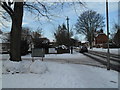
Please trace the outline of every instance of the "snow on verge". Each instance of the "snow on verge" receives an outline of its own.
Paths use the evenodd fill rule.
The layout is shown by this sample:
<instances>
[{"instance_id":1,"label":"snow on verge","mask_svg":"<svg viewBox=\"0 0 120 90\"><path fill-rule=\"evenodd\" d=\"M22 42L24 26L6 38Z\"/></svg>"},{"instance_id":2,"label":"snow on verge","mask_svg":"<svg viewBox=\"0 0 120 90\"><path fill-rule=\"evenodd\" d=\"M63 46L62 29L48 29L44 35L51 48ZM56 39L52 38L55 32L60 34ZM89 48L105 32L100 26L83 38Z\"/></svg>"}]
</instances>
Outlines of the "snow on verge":
<instances>
[{"instance_id":1,"label":"snow on verge","mask_svg":"<svg viewBox=\"0 0 120 90\"><path fill-rule=\"evenodd\" d=\"M43 62L39 60L33 61L35 62L29 61L30 62L26 61L15 62L8 60L6 61L4 61L3 64L2 73L4 74L13 73L11 74L18 73L30 73L41 74L46 72L47 71L47 67L44 62Z\"/></svg>"},{"instance_id":2,"label":"snow on verge","mask_svg":"<svg viewBox=\"0 0 120 90\"><path fill-rule=\"evenodd\" d=\"M44 62L47 66L49 70L50 71L43 74L26 73L24 74L18 73L20 74L3 74L2 85L3 88L118 88L118 72L112 70L108 71L106 69L102 68L95 67L91 66L76 64L69 64L65 63L63 64L55 62L45 62L44 60ZM34 64L36 63L40 61L36 61Z\"/></svg>"},{"instance_id":3,"label":"snow on verge","mask_svg":"<svg viewBox=\"0 0 120 90\"><path fill-rule=\"evenodd\" d=\"M47 70L47 66L43 63L45 62L39 61L38 60L36 61L32 64L31 63L30 70L31 73L40 74L45 73Z\"/></svg>"},{"instance_id":4,"label":"snow on verge","mask_svg":"<svg viewBox=\"0 0 120 90\"><path fill-rule=\"evenodd\" d=\"M19 66L19 62L13 62L9 60L5 61L3 64L3 69L2 67L3 73L7 74L8 73L13 73L18 72Z\"/></svg>"}]
</instances>

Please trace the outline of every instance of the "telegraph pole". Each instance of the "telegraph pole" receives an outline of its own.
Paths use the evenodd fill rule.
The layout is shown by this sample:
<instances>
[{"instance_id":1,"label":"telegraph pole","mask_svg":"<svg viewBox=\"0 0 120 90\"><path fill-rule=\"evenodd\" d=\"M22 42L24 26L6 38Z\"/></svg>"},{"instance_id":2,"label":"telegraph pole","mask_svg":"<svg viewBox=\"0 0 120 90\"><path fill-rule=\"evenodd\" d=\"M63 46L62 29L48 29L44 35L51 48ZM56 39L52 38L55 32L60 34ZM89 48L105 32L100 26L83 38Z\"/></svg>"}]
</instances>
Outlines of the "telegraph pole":
<instances>
[{"instance_id":1,"label":"telegraph pole","mask_svg":"<svg viewBox=\"0 0 120 90\"><path fill-rule=\"evenodd\" d=\"M67 19L67 24L68 36L68 46L70 50L70 40L69 29L69 19L67 15L66 21Z\"/></svg>"},{"instance_id":2,"label":"telegraph pole","mask_svg":"<svg viewBox=\"0 0 120 90\"><path fill-rule=\"evenodd\" d=\"M108 9L108 0L106 0L106 20L107 32L108 41L107 42L107 70L110 70L110 56L109 43L109 22Z\"/></svg>"}]
</instances>

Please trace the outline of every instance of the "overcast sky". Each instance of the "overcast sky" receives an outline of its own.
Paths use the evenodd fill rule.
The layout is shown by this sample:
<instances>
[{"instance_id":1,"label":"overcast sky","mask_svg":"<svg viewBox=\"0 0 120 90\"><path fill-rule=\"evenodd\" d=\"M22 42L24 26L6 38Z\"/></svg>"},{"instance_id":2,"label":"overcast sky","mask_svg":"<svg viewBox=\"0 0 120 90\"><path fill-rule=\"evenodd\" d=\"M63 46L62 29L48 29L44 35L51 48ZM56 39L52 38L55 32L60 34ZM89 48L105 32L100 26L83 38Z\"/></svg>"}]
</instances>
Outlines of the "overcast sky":
<instances>
[{"instance_id":1,"label":"overcast sky","mask_svg":"<svg viewBox=\"0 0 120 90\"><path fill-rule=\"evenodd\" d=\"M68 16L70 19L70 29L74 28L74 26L77 20L79 15L83 12L87 10L93 10L99 13L105 17L106 17L105 14L106 14L105 11L105 2L85 2L85 5L86 7L76 5L74 6L67 6L67 3L70 3L68 2L66 2L66 6L65 7L64 6L62 11L57 10L57 9L53 12L52 13L57 16L59 17L54 17L50 20L46 19L48 18L43 17L39 20L41 21L36 21L33 15L32 15L26 11L24 12L23 25L25 27L29 27L33 29L31 30L35 30L39 27L43 29L43 36L48 38L52 41L54 39L54 35L53 34L55 30L56 28L57 30L58 25L62 25L60 24L65 23L66 25L66 17ZM113 26L113 24L118 22L118 3L116 2L110 2L109 5L109 14L110 30L111 30ZM84 36L79 35L74 35L74 37L76 36L80 39L78 40L85 40L84 37ZM3 32L4 31L10 31L10 27L8 28L4 28ZM104 29L105 33L106 31L106 26ZM8 25L11 26L10 22ZM57 12L58 11L60 12Z\"/></svg>"}]
</instances>

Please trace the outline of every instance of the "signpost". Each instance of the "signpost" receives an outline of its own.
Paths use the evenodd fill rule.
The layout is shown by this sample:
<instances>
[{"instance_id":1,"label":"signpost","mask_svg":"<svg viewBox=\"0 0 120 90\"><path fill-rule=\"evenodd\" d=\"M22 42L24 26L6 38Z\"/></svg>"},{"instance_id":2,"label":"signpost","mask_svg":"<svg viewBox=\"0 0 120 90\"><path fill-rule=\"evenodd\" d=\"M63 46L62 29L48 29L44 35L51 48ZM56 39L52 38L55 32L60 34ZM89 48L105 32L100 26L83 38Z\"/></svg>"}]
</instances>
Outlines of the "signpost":
<instances>
[{"instance_id":1,"label":"signpost","mask_svg":"<svg viewBox=\"0 0 120 90\"><path fill-rule=\"evenodd\" d=\"M42 57L42 61L43 61L43 57L45 57L45 52L44 48L32 48L32 61L34 61L34 57Z\"/></svg>"}]
</instances>

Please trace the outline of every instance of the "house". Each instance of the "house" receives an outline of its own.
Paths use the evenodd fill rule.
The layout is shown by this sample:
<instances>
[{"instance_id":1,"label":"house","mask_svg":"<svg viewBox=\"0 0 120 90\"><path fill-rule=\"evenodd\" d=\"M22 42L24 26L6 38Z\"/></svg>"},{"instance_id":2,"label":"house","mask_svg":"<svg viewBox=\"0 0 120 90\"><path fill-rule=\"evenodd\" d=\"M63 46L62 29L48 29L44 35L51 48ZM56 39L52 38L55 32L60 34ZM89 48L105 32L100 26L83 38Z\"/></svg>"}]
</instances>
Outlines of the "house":
<instances>
[{"instance_id":1,"label":"house","mask_svg":"<svg viewBox=\"0 0 120 90\"><path fill-rule=\"evenodd\" d=\"M107 43L108 39L107 35L104 33L102 29L99 31L97 31L95 38L95 46L98 47L103 47L104 44Z\"/></svg>"},{"instance_id":2,"label":"house","mask_svg":"<svg viewBox=\"0 0 120 90\"><path fill-rule=\"evenodd\" d=\"M7 53L9 51L10 47L10 43L7 39L7 37L8 33L2 33L4 34L0 34L0 53Z\"/></svg>"},{"instance_id":3,"label":"house","mask_svg":"<svg viewBox=\"0 0 120 90\"><path fill-rule=\"evenodd\" d=\"M84 45L89 46L89 41L81 41L81 46L83 46Z\"/></svg>"},{"instance_id":4,"label":"house","mask_svg":"<svg viewBox=\"0 0 120 90\"><path fill-rule=\"evenodd\" d=\"M56 41L54 40L52 41L50 41L49 44L50 47L56 47Z\"/></svg>"},{"instance_id":5,"label":"house","mask_svg":"<svg viewBox=\"0 0 120 90\"><path fill-rule=\"evenodd\" d=\"M71 38L70 39L70 45L73 46L79 46L81 43L81 41Z\"/></svg>"}]
</instances>

